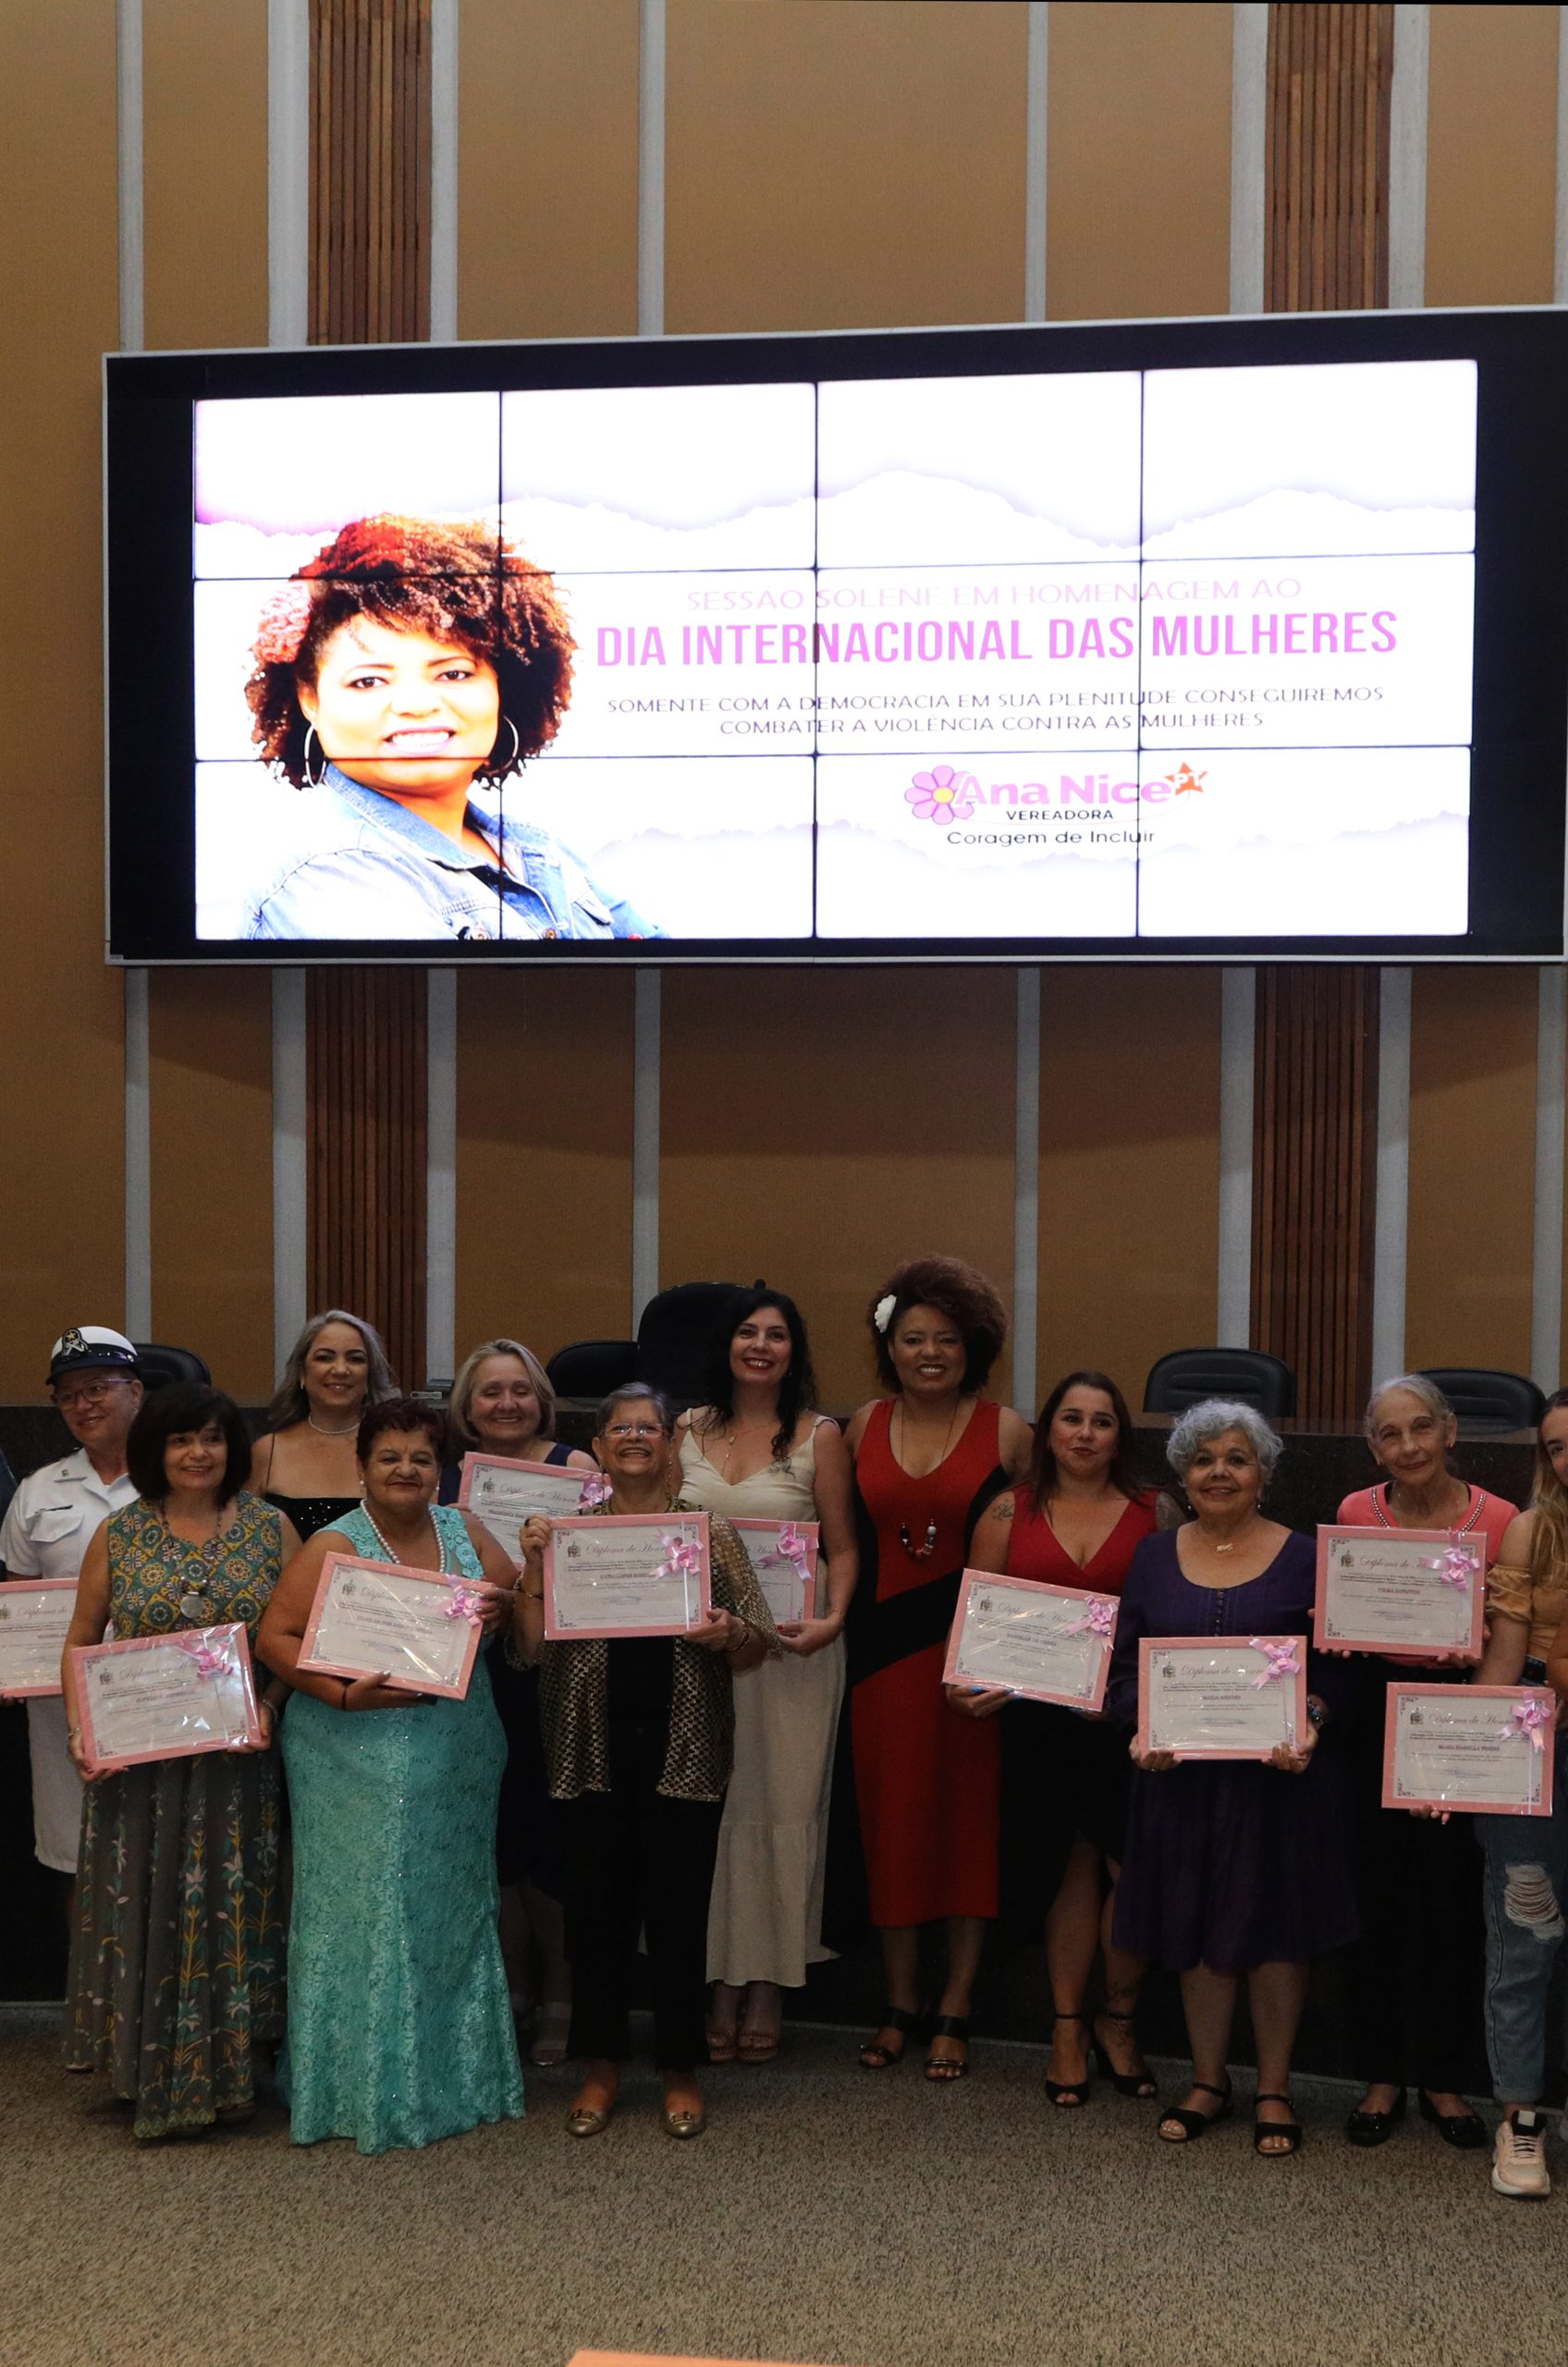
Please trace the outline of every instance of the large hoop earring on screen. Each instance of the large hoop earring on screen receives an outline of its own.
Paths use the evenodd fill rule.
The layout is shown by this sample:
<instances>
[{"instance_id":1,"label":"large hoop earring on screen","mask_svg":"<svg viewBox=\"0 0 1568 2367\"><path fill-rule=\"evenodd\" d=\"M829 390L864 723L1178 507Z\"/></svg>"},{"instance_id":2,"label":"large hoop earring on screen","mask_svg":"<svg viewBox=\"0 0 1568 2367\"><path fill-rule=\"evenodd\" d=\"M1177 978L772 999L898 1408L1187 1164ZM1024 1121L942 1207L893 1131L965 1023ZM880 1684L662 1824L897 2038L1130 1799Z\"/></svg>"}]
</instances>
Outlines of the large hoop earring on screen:
<instances>
[{"instance_id":1,"label":"large hoop earring on screen","mask_svg":"<svg viewBox=\"0 0 1568 2367\"><path fill-rule=\"evenodd\" d=\"M308 786L319 786L324 782L325 776L325 751L323 768L320 774L312 774L310 766L312 742L315 741L319 749L320 743L313 723L308 725L304 742L303 757L303 783Z\"/></svg>"},{"instance_id":2,"label":"large hoop earring on screen","mask_svg":"<svg viewBox=\"0 0 1568 2367\"><path fill-rule=\"evenodd\" d=\"M503 716L502 720L513 732L513 747L510 756L497 764L494 748L482 769L487 778L497 779L518 762L521 754L521 737L514 720L508 716Z\"/></svg>"}]
</instances>

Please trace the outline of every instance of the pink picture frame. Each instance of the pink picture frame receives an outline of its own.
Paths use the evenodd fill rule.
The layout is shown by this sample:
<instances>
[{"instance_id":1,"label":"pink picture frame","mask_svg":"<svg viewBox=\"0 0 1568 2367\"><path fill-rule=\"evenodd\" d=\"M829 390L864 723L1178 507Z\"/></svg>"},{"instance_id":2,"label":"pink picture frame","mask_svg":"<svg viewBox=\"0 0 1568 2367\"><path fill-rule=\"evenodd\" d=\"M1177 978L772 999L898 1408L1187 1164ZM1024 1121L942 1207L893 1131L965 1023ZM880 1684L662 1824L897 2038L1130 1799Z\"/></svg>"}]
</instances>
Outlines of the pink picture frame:
<instances>
[{"instance_id":1,"label":"pink picture frame","mask_svg":"<svg viewBox=\"0 0 1568 2367\"><path fill-rule=\"evenodd\" d=\"M338 1676L349 1681L384 1674L378 1669L317 1656L316 1644L335 1578L339 1573L361 1571L370 1576L421 1582L450 1592L455 1582L445 1574L374 1562L349 1554L329 1553L325 1559L300 1650L299 1664L310 1672ZM482 1639L481 1624L475 1620L465 1620L466 1642L459 1680L450 1683L396 1672L386 1673L384 1680L389 1688L457 1700L465 1699Z\"/></svg>"},{"instance_id":2,"label":"pink picture frame","mask_svg":"<svg viewBox=\"0 0 1568 2367\"><path fill-rule=\"evenodd\" d=\"M1555 1739L1551 1720L1557 1702L1551 1687L1544 1686L1519 1686L1427 1685L1416 1682L1392 1682L1388 1686L1385 1711L1381 1806L1408 1812L1423 1809L1450 1813L1501 1814L1527 1819L1550 1818L1553 1809ZM1508 1723L1507 1705L1533 1699L1542 1703L1548 1721L1541 1754L1542 1789L1538 1804L1523 1808L1501 1808L1494 1801L1395 1794L1393 1787L1396 1738L1400 1700L1415 1696L1440 1697L1458 1693L1468 1702L1485 1699L1499 1703L1498 1725Z\"/></svg>"},{"instance_id":3,"label":"pink picture frame","mask_svg":"<svg viewBox=\"0 0 1568 2367\"><path fill-rule=\"evenodd\" d=\"M741 1535L770 1533L776 1537L784 1527L792 1526L807 1546L811 1602L805 1617L820 1618L824 1613L823 1592L825 1578L820 1557L820 1523L814 1521L797 1521L793 1523L774 1520L729 1516L731 1527Z\"/></svg>"},{"instance_id":4,"label":"pink picture frame","mask_svg":"<svg viewBox=\"0 0 1568 2367\"><path fill-rule=\"evenodd\" d=\"M245 1626L231 1622L202 1629L176 1630L166 1634L116 1639L92 1646L72 1648L83 1757L93 1777L108 1774L134 1765L165 1760L232 1750L247 1744L256 1748L263 1741L258 1698ZM91 1676L92 1666L112 1656L123 1656L200 1641L227 1654L229 1681L239 1686L246 1723L240 1735L228 1735L116 1754L102 1748L93 1725Z\"/></svg>"},{"instance_id":5,"label":"pink picture frame","mask_svg":"<svg viewBox=\"0 0 1568 2367\"><path fill-rule=\"evenodd\" d=\"M1138 1719L1133 1746L1141 1757L1150 1750L1147 1722L1150 1689L1150 1661L1156 1653L1212 1651L1218 1647L1246 1649L1254 1640L1248 1637L1186 1636L1144 1637L1139 1639ZM1302 1636L1267 1635L1256 1637L1259 1646L1293 1646L1298 1664L1293 1678L1291 1682L1293 1694L1293 1731L1298 1740L1306 1729L1306 1638ZM1174 1752L1178 1763L1232 1762L1269 1763L1271 1753L1248 1747L1229 1748L1215 1746Z\"/></svg>"},{"instance_id":6,"label":"pink picture frame","mask_svg":"<svg viewBox=\"0 0 1568 2367\"><path fill-rule=\"evenodd\" d=\"M1029 1596L1049 1595L1082 1605L1085 1617L1092 1602L1109 1601L1114 1606L1109 1636L1096 1638L1101 1645L1092 1694L1085 1697L1062 1691L1022 1686L1008 1688L1016 1698L1043 1704L1061 1705L1096 1714L1103 1709L1114 1645L1120 1604L1102 1590L1075 1588L1047 1581L1036 1581L967 1569L963 1571L942 1674L944 1685L973 1683L972 1677L958 1673L963 1622L972 1592L976 1588L995 1588Z\"/></svg>"},{"instance_id":7,"label":"pink picture frame","mask_svg":"<svg viewBox=\"0 0 1568 2367\"><path fill-rule=\"evenodd\" d=\"M550 1643L687 1635L705 1619L711 1605L711 1561L708 1515L687 1512L655 1515L598 1515L569 1516L553 1523L551 1539L543 1554L544 1640ZM664 1531L679 1528L692 1532L699 1551L697 1619L676 1623L656 1621L645 1624L599 1625L570 1621L562 1625L557 1612L557 1556L565 1556L572 1538L579 1532L627 1531L634 1527Z\"/></svg>"},{"instance_id":8,"label":"pink picture frame","mask_svg":"<svg viewBox=\"0 0 1568 2367\"><path fill-rule=\"evenodd\" d=\"M1459 1541L1475 1549L1475 1574L1471 1590L1471 1616L1468 1644L1451 1648L1412 1648L1407 1653L1384 1639L1326 1633L1329 1557L1335 1543L1344 1539L1425 1544L1435 1556L1454 1543L1453 1532L1443 1530L1392 1529L1338 1524L1323 1524L1318 1527L1316 1548L1316 1581L1313 1610L1313 1640L1316 1650L1341 1652L1364 1651L1387 1659L1406 1659L1418 1665L1449 1659L1462 1663L1479 1660L1483 1646L1488 1542L1478 1529L1467 1534Z\"/></svg>"},{"instance_id":9,"label":"pink picture frame","mask_svg":"<svg viewBox=\"0 0 1568 2367\"><path fill-rule=\"evenodd\" d=\"M0 1581L0 1605L8 1597L56 1592L67 1594L74 1599L79 1584L79 1578L48 1579L30 1577ZM64 1689L57 1673L52 1683L18 1686L0 1686L0 1699L18 1700L38 1698L58 1698Z\"/></svg>"}]
</instances>

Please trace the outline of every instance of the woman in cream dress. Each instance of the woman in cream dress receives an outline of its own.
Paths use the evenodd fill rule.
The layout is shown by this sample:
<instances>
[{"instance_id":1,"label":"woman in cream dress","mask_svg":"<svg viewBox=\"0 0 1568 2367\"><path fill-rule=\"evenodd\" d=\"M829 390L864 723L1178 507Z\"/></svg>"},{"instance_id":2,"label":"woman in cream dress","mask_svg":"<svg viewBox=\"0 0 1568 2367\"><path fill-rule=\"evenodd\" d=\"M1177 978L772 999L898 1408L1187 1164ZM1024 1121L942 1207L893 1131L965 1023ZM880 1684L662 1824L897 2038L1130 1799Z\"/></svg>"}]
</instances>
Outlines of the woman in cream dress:
<instances>
[{"instance_id":1,"label":"woman in cream dress","mask_svg":"<svg viewBox=\"0 0 1568 2367\"><path fill-rule=\"evenodd\" d=\"M711 2060L765 2062L778 2053L782 1989L803 1984L807 1966L829 1956L820 1940L828 1804L835 1737L844 1686L843 1622L857 1576L849 1460L838 1426L814 1411L815 1381L803 1323L791 1299L759 1286L739 1295L716 1354L709 1403L682 1417L678 1430L682 1503L732 1518L819 1523L818 1616L778 1625L786 1654L741 1676L735 1684L735 1760L722 1826L710 1908L707 1970L714 1987L708 2038Z\"/></svg>"}]
</instances>

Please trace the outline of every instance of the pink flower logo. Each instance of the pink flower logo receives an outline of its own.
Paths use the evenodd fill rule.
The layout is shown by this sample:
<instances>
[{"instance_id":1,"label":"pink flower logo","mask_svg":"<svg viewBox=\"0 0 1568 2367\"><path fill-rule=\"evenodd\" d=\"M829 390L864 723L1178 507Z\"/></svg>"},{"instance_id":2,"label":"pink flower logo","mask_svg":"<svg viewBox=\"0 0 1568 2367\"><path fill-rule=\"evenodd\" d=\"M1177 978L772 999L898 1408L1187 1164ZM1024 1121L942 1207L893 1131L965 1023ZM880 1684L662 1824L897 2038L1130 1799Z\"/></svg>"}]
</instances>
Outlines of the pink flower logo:
<instances>
[{"instance_id":1,"label":"pink flower logo","mask_svg":"<svg viewBox=\"0 0 1568 2367\"><path fill-rule=\"evenodd\" d=\"M975 776L943 765L917 772L904 796L917 818L939 822L949 819L966 820L973 816L980 785Z\"/></svg>"}]
</instances>

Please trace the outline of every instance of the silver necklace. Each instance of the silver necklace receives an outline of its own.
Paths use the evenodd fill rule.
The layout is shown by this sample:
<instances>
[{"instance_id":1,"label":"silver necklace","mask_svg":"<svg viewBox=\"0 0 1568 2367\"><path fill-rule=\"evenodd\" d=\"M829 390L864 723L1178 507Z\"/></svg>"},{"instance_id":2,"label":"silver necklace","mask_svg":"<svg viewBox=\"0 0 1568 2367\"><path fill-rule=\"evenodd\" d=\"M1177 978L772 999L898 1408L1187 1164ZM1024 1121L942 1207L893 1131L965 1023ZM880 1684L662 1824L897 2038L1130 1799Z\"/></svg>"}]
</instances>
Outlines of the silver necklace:
<instances>
[{"instance_id":1,"label":"silver necklace","mask_svg":"<svg viewBox=\"0 0 1568 2367\"><path fill-rule=\"evenodd\" d=\"M386 1562L394 1566L401 1566L400 1558L385 1537L374 1519L361 1504L361 1509ZM428 1506L426 1510L437 1543L439 1574L443 1576L450 1575L445 1535Z\"/></svg>"},{"instance_id":2,"label":"silver necklace","mask_svg":"<svg viewBox=\"0 0 1568 2367\"><path fill-rule=\"evenodd\" d=\"M160 1519L170 1548L184 1547L186 1559L198 1553L207 1568L184 1577L184 1588L178 1600L179 1616L194 1624L212 1624L215 1608L211 1592L215 1565L224 1535L223 1509L214 1515L214 1536L198 1544L177 1538L170 1526L165 1508L160 1506Z\"/></svg>"}]
</instances>

